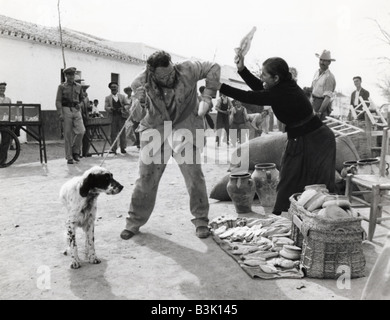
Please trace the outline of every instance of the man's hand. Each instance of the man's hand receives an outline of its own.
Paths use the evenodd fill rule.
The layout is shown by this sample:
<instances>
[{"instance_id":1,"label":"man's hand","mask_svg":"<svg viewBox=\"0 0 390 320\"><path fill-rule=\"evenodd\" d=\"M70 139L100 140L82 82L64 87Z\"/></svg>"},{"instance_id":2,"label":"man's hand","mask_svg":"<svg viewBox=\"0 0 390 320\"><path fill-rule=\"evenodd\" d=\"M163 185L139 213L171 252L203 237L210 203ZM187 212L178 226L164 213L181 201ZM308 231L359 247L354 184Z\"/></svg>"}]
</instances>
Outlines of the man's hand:
<instances>
[{"instance_id":1,"label":"man's hand","mask_svg":"<svg viewBox=\"0 0 390 320\"><path fill-rule=\"evenodd\" d=\"M134 94L135 98L139 100L141 104L144 104L146 99L146 91L144 87L142 86L141 86L136 89Z\"/></svg>"}]
</instances>

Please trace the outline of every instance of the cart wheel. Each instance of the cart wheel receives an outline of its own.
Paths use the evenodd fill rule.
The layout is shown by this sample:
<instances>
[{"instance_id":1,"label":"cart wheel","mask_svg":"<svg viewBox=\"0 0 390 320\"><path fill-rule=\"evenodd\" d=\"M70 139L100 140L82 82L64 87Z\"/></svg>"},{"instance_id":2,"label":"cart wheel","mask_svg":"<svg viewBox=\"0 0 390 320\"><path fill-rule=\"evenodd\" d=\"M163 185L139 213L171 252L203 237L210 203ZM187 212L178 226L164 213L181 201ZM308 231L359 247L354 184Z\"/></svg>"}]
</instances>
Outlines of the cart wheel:
<instances>
[{"instance_id":1,"label":"cart wheel","mask_svg":"<svg viewBox=\"0 0 390 320\"><path fill-rule=\"evenodd\" d=\"M14 132L7 128L1 128L0 126L0 161L2 161L2 163L0 163L0 168L8 167L16 161L20 153L20 143L18 138ZM3 148L6 152L7 148L8 140L9 142L8 151L6 155L2 154L3 150Z\"/></svg>"}]
</instances>

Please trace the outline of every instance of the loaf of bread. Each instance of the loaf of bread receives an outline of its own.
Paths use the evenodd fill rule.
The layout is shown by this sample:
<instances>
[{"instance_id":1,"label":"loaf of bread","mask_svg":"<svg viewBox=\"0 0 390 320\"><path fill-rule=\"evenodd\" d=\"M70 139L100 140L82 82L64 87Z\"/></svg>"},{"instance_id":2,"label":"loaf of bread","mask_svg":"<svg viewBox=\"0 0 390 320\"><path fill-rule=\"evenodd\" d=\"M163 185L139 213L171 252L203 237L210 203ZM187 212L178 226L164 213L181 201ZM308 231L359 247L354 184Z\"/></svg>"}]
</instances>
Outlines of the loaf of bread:
<instances>
[{"instance_id":1,"label":"loaf of bread","mask_svg":"<svg viewBox=\"0 0 390 320\"><path fill-rule=\"evenodd\" d=\"M311 190L304 191L300 196L297 202L298 205L305 206L308 201L317 194L317 192L316 190L310 189Z\"/></svg>"}]
</instances>

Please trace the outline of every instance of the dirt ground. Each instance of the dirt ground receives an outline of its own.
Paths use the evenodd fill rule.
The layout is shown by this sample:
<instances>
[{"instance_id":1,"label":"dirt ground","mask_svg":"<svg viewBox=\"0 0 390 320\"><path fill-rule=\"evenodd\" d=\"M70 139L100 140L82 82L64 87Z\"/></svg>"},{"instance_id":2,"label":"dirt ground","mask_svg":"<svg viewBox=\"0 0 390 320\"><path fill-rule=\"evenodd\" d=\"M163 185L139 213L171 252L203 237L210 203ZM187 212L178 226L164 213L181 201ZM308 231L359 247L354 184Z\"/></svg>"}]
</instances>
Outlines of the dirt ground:
<instances>
[{"instance_id":1,"label":"dirt ground","mask_svg":"<svg viewBox=\"0 0 390 320\"><path fill-rule=\"evenodd\" d=\"M95 233L97 255L103 262L99 265L91 265L84 261L80 270L70 270L70 257L62 255L65 248L65 226L66 216L57 197L61 185L75 175L79 175L92 166L101 164L103 158L96 155L90 158L84 158L78 165L65 165L62 142L48 142L47 146L48 164L40 164L38 148L36 144L23 144L20 158L11 166L0 170L0 299L5 300L59 300L97 299L102 300L277 300L359 300L368 277L355 279L343 286L335 280L326 280L305 278L301 279L260 280L250 278L231 257L222 251L212 238L200 239L196 237L189 210L189 200L182 176L176 164L168 165L160 184L156 207L149 222L141 229L141 233L128 241L121 240L119 235L125 224L125 219L137 175L138 150L134 147L127 147L128 155L110 155L104 164L125 187L120 194L113 196L102 194L98 200L98 216ZM363 242L368 276L381 249L387 229L378 226L373 242ZM227 173L228 164L214 164L210 162L203 165L208 191ZM210 199L210 219L226 214L236 215L232 202L221 202ZM81 258L83 254L84 236L80 228L77 236ZM243 216L260 216L264 209L255 201L253 213ZM213 146L208 141L208 149Z\"/></svg>"}]
</instances>

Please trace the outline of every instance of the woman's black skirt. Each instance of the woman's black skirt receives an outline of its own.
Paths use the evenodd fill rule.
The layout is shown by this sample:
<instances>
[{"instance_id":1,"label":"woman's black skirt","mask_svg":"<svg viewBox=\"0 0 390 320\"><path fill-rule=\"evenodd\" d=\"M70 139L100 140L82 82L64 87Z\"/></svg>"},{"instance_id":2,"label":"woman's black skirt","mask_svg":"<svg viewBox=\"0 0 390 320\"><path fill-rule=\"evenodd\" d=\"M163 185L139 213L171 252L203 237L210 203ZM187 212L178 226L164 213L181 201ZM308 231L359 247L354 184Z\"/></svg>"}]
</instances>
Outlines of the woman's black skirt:
<instances>
[{"instance_id":1,"label":"woman's black skirt","mask_svg":"<svg viewBox=\"0 0 390 320\"><path fill-rule=\"evenodd\" d=\"M336 142L334 134L328 126L324 125L314 131L302 136L292 139L288 139L287 143L282 159L280 171L280 181L277 189L278 191L274 212L288 211L290 204L289 197L295 193L303 193L305 185L318 184L325 184L331 194L335 189L335 172L336 150Z\"/></svg>"}]
</instances>

